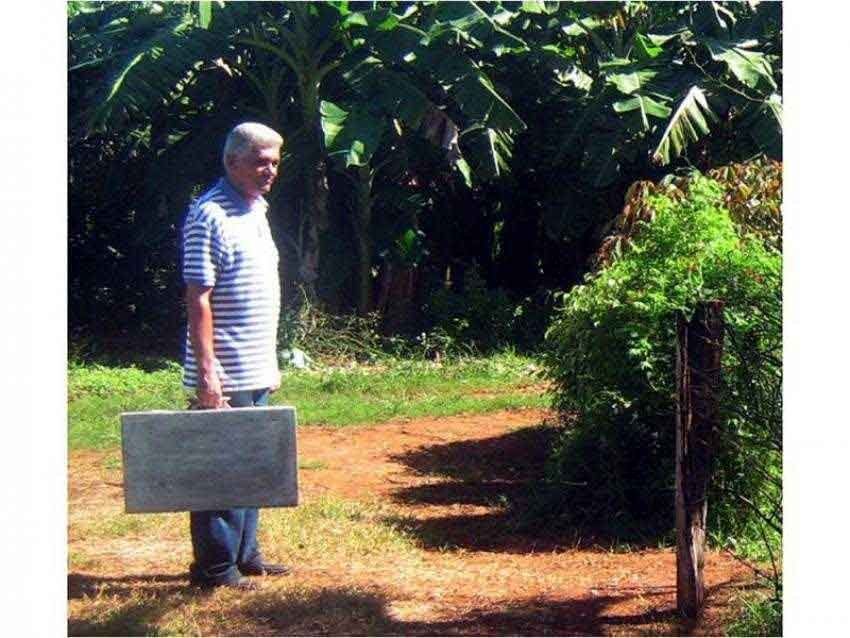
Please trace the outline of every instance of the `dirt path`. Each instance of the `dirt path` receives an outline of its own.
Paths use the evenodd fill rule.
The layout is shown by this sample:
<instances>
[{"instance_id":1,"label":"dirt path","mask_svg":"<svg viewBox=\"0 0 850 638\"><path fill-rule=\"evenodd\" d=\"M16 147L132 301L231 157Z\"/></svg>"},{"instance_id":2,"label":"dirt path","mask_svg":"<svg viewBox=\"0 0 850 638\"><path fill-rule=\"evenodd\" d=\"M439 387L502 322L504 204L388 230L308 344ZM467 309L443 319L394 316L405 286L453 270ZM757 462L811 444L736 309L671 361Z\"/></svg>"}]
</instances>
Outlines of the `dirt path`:
<instances>
[{"instance_id":1,"label":"dirt path","mask_svg":"<svg viewBox=\"0 0 850 638\"><path fill-rule=\"evenodd\" d=\"M540 530L516 532L507 502L521 502L540 475L549 429L539 426L547 415L537 410L392 423L348 429L299 428L300 487L305 505L327 497L377 506L414 540L414 551L401 554L311 556L308 564L294 564L293 576L265 581L261 592L199 594L185 583L185 567L191 552L183 519L165 518L158 534L146 530L100 531L90 522L97 517L121 521L120 472L104 453L71 453L69 487L69 548L71 555L69 583L69 629L71 634L142 632L262 635L634 635L719 634L732 609L736 592L751 583L748 571L726 555L708 554L706 571L710 598L703 619L694 626L683 626L675 615L675 556L671 550L650 549L615 553L578 539L563 539Z\"/></svg>"}]
</instances>

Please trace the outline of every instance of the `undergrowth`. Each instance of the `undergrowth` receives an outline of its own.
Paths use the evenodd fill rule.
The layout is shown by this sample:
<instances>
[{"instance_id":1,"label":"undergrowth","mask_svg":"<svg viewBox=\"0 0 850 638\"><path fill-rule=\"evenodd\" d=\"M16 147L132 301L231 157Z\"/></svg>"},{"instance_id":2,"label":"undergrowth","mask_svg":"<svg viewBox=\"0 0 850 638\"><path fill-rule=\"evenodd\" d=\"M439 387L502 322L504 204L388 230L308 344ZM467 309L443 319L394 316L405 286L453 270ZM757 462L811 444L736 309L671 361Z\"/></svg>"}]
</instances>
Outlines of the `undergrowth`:
<instances>
[{"instance_id":1,"label":"undergrowth","mask_svg":"<svg viewBox=\"0 0 850 638\"><path fill-rule=\"evenodd\" d=\"M772 597L760 596L754 597L748 596L741 599L741 610L736 618L726 629L728 636L783 636L782 601Z\"/></svg>"}]
</instances>

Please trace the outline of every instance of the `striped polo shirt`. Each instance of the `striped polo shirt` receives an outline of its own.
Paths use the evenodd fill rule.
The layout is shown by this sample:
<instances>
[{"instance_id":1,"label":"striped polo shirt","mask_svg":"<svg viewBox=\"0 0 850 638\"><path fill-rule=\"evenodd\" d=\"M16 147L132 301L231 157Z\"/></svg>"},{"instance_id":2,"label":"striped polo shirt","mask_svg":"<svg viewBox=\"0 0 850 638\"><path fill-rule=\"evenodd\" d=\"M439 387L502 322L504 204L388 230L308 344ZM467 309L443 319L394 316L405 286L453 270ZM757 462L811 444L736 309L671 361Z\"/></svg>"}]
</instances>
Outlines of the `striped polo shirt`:
<instances>
[{"instance_id":1,"label":"striped polo shirt","mask_svg":"<svg viewBox=\"0 0 850 638\"><path fill-rule=\"evenodd\" d=\"M224 392L265 388L278 384L279 378L276 352L280 299L278 268L278 253L272 238L266 215L269 204L261 197L250 204L224 177L192 204L185 221L182 238L184 282L212 287L211 302L213 325L215 364ZM184 365L183 385L190 390L197 386L197 364L187 326Z\"/></svg>"}]
</instances>

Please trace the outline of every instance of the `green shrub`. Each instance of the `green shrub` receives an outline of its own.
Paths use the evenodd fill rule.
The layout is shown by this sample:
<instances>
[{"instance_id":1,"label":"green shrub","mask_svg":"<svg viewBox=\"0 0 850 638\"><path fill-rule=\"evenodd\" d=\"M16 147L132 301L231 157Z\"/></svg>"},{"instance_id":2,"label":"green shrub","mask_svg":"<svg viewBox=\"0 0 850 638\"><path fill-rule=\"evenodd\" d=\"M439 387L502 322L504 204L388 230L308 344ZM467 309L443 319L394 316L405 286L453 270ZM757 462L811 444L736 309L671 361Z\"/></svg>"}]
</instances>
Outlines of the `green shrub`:
<instances>
[{"instance_id":1,"label":"green shrub","mask_svg":"<svg viewBox=\"0 0 850 638\"><path fill-rule=\"evenodd\" d=\"M440 289L431 294L425 311L433 323L436 331L447 336L456 343L465 344L479 351L485 351L507 345L510 341L514 308L506 292L501 289L489 289L476 266L467 270L464 276L462 290Z\"/></svg>"},{"instance_id":2,"label":"green shrub","mask_svg":"<svg viewBox=\"0 0 850 638\"><path fill-rule=\"evenodd\" d=\"M555 407L568 418L547 466L551 495L547 506L571 523L588 525L618 535L665 535L673 524L674 473L675 344L677 312L690 316L698 302L716 299L724 300L727 337L725 345L723 410L725 434L715 460L715 472L709 503L710 528L724 536L745 533L755 514L741 507L737 494L751 499L775 489L781 460L781 384L781 255L755 236L741 235L722 204L723 190L716 183L697 175L691 180L685 197L651 196L648 201L653 211L652 221L640 221L628 247L608 261L606 267L563 296L547 334L544 364L554 386ZM751 439L768 440L766 445L756 445Z\"/></svg>"},{"instance_id":3,"label":"green shrub","mask_svg":"<svg viewBox=\"0 0 850 638\"><path fill-rule=\"evenodd\" d=\"M488 288L477 266L473 265L464 275L463 287L459 290L445 288L437 290L431 294L424 310L428 320L432 324L431 339L445 342L449 351L453 349L462 352L488 352L513 347L526 351L536 351L542 342L552 308L552 294L544 289L538 290L535 294L521 298L512 297L503 288Z\"/></svg>"}]
</instances>

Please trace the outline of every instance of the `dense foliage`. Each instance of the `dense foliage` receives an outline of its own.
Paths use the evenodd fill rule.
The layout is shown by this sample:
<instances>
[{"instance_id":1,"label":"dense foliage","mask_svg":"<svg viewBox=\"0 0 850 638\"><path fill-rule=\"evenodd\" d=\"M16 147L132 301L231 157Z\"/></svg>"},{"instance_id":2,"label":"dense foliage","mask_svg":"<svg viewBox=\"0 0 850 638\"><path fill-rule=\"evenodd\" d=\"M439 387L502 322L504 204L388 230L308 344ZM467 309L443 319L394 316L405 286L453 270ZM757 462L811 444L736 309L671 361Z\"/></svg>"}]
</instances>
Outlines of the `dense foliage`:
<instances>
[{"instance_id":1,"label":"dense foliage","mask_svg":"<svg viewBox=\"0 0 850 638\"><path fill-rule=\"evenodd\" d=\"M709 499L709 527L717 539L765 540L758 552L765 560L776 554L781 530L781 254L765 239L736 226L722 202L731 189L698 175L677 187L660 185L641 202L653 211L649 219L636 221L630 237L600 270L565 295L547 335L546 367L555 385L556 405L566 419L562 436L551 457L549 472L553 490L549 506L570 522L604 528L620 536L654 535L672 529L676 321L679 312L689 316L699 302L717 299L725 301L726 334L723 363L722 428Z\"/></svg>"},{"instance_id":2,"label":"dense foliage","mask_svg":"<svg viewBox=\"0 0 850 638\"><path fill-rule=\"evenodd\" d=\"M416 335L436 329L484 347L520 337L527 346L539 342L553 293L579 282L631 183L692 164L706 170L761 153L776 157L781 151L781 11L779 3L321 2L125 2L69 2L69 164L70 322L75 335L85 334L100 342L115 336L151 346L164 338L167 351L179 344L177 244L181 219L191 198L218 176L220 145L229 127L249 117L280 128L288 142L280 184L272 194L272 228L281 251L285 302L295 307L304 299L334 313L380 314L382 332ZM485 295L497 318L519 318L510 329L493 329L478 320Z\"/></svg>"}]
</instances>

